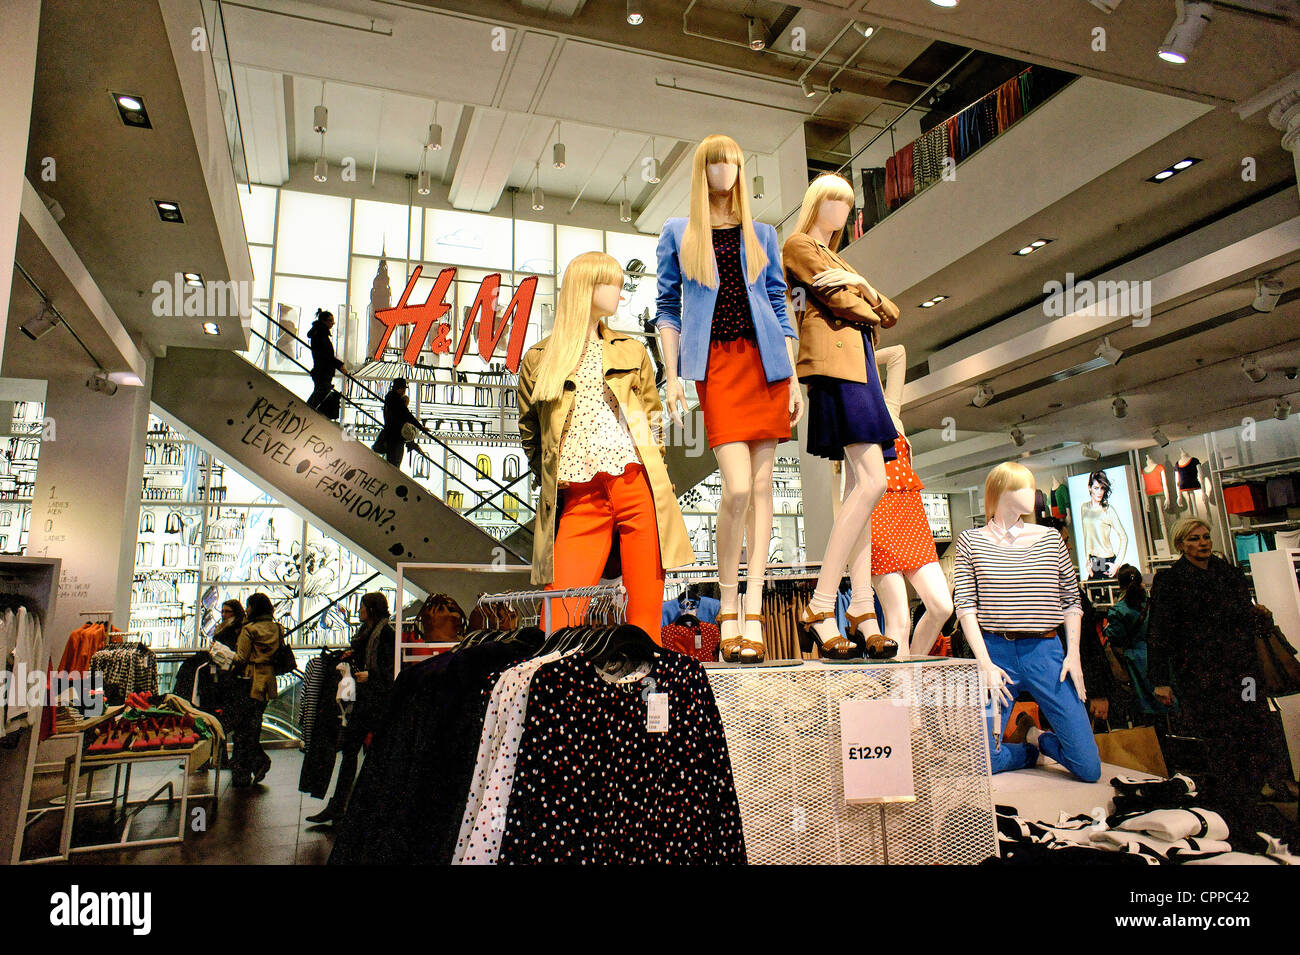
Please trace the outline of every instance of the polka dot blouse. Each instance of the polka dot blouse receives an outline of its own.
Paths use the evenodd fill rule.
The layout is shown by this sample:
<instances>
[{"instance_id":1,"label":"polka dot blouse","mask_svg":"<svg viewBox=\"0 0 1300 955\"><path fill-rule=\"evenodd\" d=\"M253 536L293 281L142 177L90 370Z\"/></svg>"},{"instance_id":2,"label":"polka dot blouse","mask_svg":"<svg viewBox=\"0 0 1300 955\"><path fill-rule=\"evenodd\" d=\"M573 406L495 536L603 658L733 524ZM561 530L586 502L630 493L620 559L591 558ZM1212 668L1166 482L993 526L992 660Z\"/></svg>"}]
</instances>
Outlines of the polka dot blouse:
<instances>
[{"instance_id":1,"label":"polka dot blouse","mask_svg":"<svg viewBox=\"0 0 1300 955\"><path fill-rule=\"evenodd\" d=\"M502 864L743 864L746 860L740 814L721 719L705 673L699 663L675 652L662 651L648 677L635 683L615 685L602 680L590 663L576 655L543 667L533 678L500 852ZM647 688L669 696L668 730L664 734L647 732Z\"/></svg>"},{"instance_id":2,"label":"polka dot blouse","mask_svg":"<svg viewBox=\"0 0 1300 955\"><path fill-rule=\"evenodd\" d=\"M711 341L723 342L745 339L753 341L757 338L750 307L747 286L742 268L740 238L742 229L737 226L712 229L712 239L718 273L718 292L711 327Z\"/></svg>"}]
</instances>

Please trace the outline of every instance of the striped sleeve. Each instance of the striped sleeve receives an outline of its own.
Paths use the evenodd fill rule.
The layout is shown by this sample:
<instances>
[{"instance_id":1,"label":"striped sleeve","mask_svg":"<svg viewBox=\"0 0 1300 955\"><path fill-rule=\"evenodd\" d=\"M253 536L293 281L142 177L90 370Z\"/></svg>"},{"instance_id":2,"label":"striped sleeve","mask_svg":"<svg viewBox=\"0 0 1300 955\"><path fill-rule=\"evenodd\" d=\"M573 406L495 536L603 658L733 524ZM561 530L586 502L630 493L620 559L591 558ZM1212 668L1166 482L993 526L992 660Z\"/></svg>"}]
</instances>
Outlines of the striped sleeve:
<instances>
[{"instance_id":1,"label":"striped sleeve","mask_svg":"<svg viewBox=\"0 0 1300 955\"><path fill-rule=\"evenodd\" d=\"M978 611L978 598L973 557L967 532L963 532L958 538L956 545L954 580L954 608L958 619L965 614Z\"/></svg>"},{"instance_id":2,"label":"striped sleeve","mask_svg":"<svg viewBox=\"0 0 1300 955\"><path fill-rule=\"evenodd\" d=\"M1082 614L1080 587L1077 572L1063 539L1057 531L1057 562L1059 570L1061 604L1062 612L1067 615L1076 613Z\"/></svg>"}]
</instances>

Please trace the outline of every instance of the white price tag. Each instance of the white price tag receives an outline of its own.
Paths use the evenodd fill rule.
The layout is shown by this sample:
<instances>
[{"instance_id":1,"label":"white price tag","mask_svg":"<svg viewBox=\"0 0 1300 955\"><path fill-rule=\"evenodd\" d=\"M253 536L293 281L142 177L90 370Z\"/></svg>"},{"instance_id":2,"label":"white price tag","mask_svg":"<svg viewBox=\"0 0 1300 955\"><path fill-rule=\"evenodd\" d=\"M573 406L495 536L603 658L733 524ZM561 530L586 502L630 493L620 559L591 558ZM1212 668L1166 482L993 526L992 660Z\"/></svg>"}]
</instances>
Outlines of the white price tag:
<instances>
[{"instance_id":1,"label":"white price tag","mask_svg":"<svg viewBox=\"0 0 1300 955\"><path fill-rule=\"evenodd\" d=\"M899 802L915 801L911 742L911 707L894 700L849 700L840 700L841 740L845 804Z\"/></svg>"},{"instance_id":2,"label":"white price tag","mask_svg":"<svg viewBox=\"0 0 1300 955\"><path fill-rule=\"evenodd\" d=\"M669 726L669 699L667 693L650 693L647 697L647 722L646 727L648 733L667 733Z\"/></svg>"}]
</instances>

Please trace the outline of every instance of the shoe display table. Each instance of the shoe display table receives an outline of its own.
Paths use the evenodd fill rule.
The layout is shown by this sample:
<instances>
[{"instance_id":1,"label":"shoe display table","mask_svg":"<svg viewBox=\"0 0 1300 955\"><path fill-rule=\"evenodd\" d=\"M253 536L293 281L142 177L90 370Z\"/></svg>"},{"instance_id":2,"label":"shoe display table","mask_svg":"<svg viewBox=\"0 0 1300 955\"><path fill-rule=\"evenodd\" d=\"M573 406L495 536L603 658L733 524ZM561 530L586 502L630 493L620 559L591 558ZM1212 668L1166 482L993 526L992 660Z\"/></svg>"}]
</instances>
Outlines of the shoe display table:
<instances>
[{"instance_id":1,"label":"shoe display table","mask_svg":"<svg viewBox=\"0 0 1300 955\"><path fill-rule=\"evenodd\" d=\"M976 864L998 853L979 671L973 660L921 658L913 661L861 661L837 664L809 662L789 667L711 666L707 671L723 721L740 807L749 862L756 864ZM895 700L908 709L911 726L914 801L883 804L845 804L840 732L840 700Z\"/></svg>"}]
</instances>

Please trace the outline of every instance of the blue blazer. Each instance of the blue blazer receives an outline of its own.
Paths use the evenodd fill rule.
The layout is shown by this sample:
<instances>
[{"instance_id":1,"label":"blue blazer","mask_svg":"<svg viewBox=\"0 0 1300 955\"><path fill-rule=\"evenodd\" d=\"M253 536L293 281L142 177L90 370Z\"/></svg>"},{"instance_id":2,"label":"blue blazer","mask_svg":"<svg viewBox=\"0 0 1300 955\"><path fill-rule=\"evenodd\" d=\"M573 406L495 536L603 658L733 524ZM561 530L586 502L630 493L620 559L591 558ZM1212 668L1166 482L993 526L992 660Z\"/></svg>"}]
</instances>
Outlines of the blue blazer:
<instances>
[{"instance_id":1,"label":"blue blazer","mask_svg":"<svg viewBox=\"0 0 1300 955\"><path fill-rule=\"evenodd\" d=\"M658 329L676 329L680 335L679 364L679 378L697 381L705 380L711 336L711 323L719 289L707 287L683 275L679 255L687 218L670 218L665 222L658 244L656 319ZM783 339L798 337L786 313L786 284L776 230L769 224L754 222L755 232L767 255L767 264L754 283L747 283L748 300L756 332L756 342L769 383L791 378L794 374ZM744 235L742 231L740 249L742 275L746 275Z\"/></svg>"}]
</instances>

